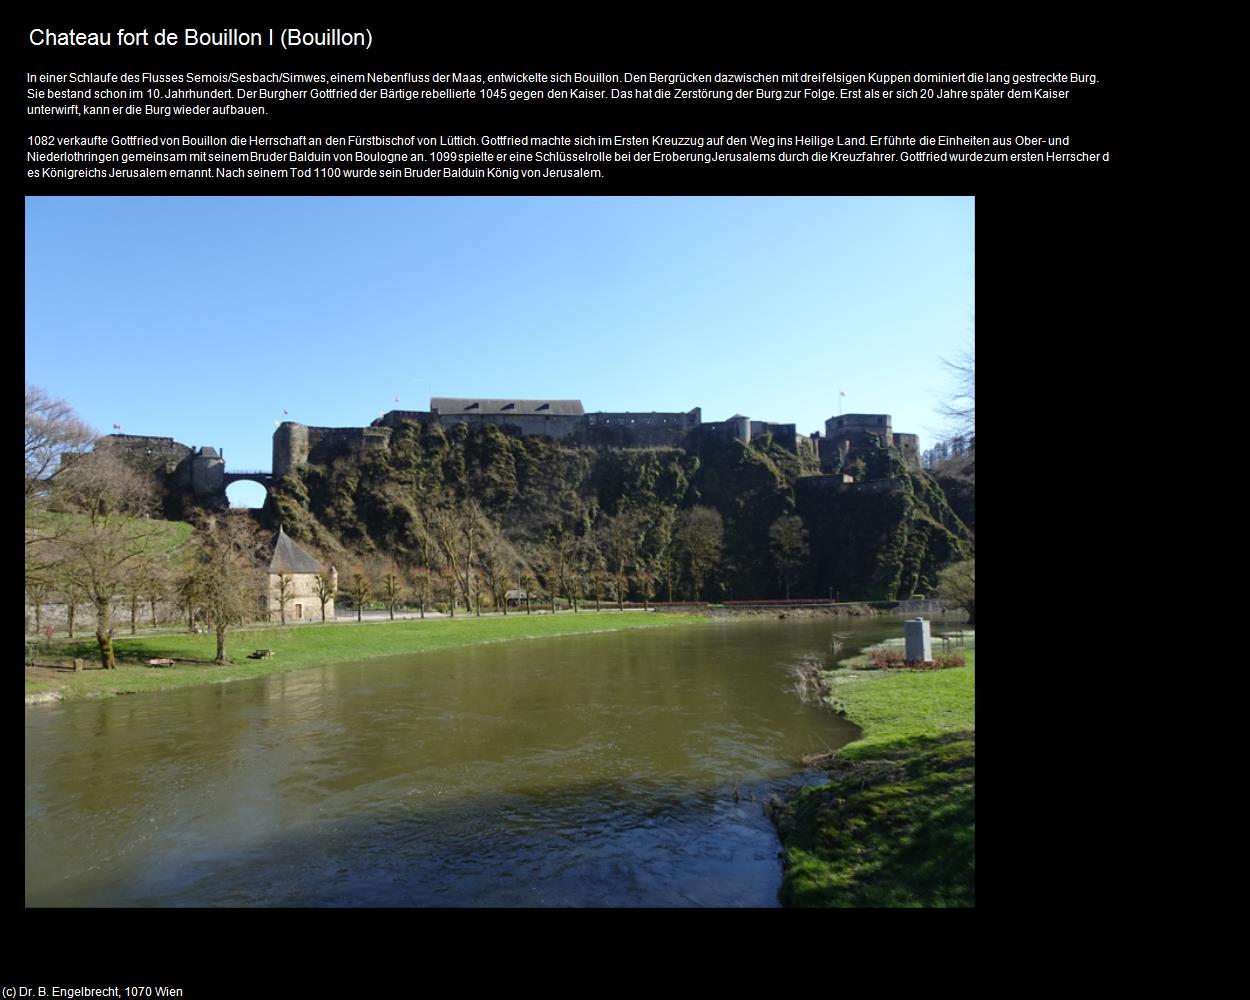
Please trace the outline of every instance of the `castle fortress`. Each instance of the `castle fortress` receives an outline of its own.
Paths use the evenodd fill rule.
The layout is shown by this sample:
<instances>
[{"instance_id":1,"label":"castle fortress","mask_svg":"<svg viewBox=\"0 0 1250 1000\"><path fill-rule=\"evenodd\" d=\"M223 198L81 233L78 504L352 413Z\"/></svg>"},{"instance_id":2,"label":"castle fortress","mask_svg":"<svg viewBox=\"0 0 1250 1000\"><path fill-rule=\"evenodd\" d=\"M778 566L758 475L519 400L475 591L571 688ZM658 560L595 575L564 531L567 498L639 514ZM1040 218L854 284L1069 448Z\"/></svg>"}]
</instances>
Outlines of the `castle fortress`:
<instances>
[{"instance_id":1,"label":"castle fortress","mask_svg":"<svg viewBox=\"0 0 1250 1000\"><path fill-rule=\"evenodd\" d=\"M397 410L386 413L366 427L337 428L315 427L289 421L281 423L273 434L271 471L226 471L224 456L212 447L191 448L170 438L115 434L104 439L151 469L167 492L193 497L197 503L225 506L225 488L235 481L250 480L267 487L294 469L387 447L393 429L405 423L447 427L462 424L473 426L493 425L509 435L546 437L571 444L617 448L691 447L700 435L717 435L749 443L767 434L775 444L796 454L803 448L818 459L826 474L843 468L873 437L878 445L897 448L909 468L921 468L918 436L893 432L889 414L844 414L827 419L824 434L797 435L795 425L758 421L738 413L724 421L704 422L699 406L685 412L586 412L580 400L536 400L433 397L428 411Z\"/></svg>"},{"instance_id":2,"label":"castle fortress","mask_svg":"<svg viewBox=\"0 0 1250 1000\"><path fill-rule=\"evenodd\" d=\"M580 400L536 400L433 397L428 411L390 411L363 428L319 428L286 421L279 426L273 437L273 475L278 478L297 467L310 463L319 464L343 453L361 453L369 449L387 447L392 429L404 423L449 427L460 423L476 426L490 424L516 436L542 436L569 443L622 448L687 447L696 434L721 435L748 443L767 433L777 445L797 454L800 448L810 449L826 470L840 467L862 442L862 435L873 434L881 445L897 447L909 467L920 468L919 442L917 435L893 433L890 415L846 414L827 419L824 434L796 435L796 425L756 420L737 414L724 421L704 422L699 406L685 412L586 412Z\"/></svg>"}]
</instances>

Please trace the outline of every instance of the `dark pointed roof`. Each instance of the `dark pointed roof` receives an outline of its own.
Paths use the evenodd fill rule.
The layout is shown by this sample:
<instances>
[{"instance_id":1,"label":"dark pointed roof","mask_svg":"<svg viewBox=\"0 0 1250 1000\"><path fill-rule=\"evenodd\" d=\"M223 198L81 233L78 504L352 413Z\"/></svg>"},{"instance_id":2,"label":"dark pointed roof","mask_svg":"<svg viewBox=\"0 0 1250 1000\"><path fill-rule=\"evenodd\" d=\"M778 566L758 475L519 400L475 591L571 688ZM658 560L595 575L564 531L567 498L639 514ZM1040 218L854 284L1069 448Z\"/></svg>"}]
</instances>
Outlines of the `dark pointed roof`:
<instances>
[{"instance_id":1,"label":"dark pointed roof","mask_svg":"<svg viewBox=\"0 0 1250 1000\"><path fill-rule=\"evenodd\" d=\"M319 563L308 553L285 534L281 526L274 542L273 556L269 565L269 574L280 573L325 573L325 567Z\"/></svg>"}]
</instances>

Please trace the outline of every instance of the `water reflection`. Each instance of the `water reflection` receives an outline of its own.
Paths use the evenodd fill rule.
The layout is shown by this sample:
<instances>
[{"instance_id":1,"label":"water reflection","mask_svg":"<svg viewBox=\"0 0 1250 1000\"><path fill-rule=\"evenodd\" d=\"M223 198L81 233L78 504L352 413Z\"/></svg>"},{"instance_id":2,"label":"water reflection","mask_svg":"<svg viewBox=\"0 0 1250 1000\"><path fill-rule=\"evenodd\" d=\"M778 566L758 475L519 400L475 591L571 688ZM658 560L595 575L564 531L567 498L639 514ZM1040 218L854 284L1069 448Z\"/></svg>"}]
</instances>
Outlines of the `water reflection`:
<instances>
[{"instance_id":1,"label":"water reflection","mask_svg":"<svg viewBox=\"0 0 1250 1000\"><path fill-rule=\"evenodd\" d=\"M773 905L780 876L776 840L761 803L778 784L810 779L795 771L802 754L838 747L855 736L854 727L795 695L794 664L830 655L832 623L763 621L519 642L309 670L260 680L27 711L26 896L29 905L574 905L578 906ZM865 644L902 631L899 621L840 622L835 630Z\"/></svg>"}]
</instances>

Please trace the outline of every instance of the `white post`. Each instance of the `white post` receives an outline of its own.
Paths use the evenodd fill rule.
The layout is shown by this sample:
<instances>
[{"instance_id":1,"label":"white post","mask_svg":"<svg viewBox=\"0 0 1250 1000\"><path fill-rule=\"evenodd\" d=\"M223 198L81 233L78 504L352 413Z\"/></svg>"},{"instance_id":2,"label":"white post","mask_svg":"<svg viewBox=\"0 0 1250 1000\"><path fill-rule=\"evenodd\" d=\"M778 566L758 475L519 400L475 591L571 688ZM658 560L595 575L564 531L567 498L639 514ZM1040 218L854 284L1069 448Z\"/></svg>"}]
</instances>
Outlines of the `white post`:
<instances>
[{"instance_id":1,"label":"white post","mask_svg":"<svg viewBox=\"0 0 1250 1000\"><path fill-rule=\"evenodd\" d=\"M906 646L905 657L908 662L929 662L933 660L931 645L930 624L929 620L921 618L904 621Z\"/></svg>"}]
</instances>

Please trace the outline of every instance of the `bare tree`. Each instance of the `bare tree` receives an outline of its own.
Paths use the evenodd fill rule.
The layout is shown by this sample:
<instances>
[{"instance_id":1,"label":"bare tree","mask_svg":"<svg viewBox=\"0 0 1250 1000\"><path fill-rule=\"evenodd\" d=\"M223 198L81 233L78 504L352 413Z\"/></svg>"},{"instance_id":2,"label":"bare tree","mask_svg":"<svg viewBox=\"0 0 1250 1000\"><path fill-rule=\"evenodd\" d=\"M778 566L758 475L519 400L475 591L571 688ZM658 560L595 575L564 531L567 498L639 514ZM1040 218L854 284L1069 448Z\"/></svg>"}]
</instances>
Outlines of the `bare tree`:
<instances>
[{"instance_id":1,"label":"bare tree","mask_svg":"<svg viewBox=\"0 0 1250 1000\"><path fill-rule=\"evenodd\" d=\"M600 530L600 550L604 555L613 586L619 610L623 610L623 601L628 591L630 574L637 557L640 531L637 519L631 514L622 512L606 519Z\"/></svg>"},{"instance_id":2,"label":"bare tree","mask_svg":"<svg viewBox=\"0 0 1250 1000\"><path fill-rule=\"evenodd\" d=\"M195 619L200 599L200 582L194 572L186 572L176 582L176 591L180 606L187 616L188 632L194 634L196 630Z\"/></svg>"},{"instance_id":3,"label":"bare tree","mask_svg":"<svg viewBox=\"0 0 1250 1000\"><path fill-rule=\"evenodd\" d=\"M571 601L571 578L573 574L575 539L571 533L562 528L549 534L541 552L543 574L545 578L546 588L552 595L552 613L558 613L558 594Z\"/></svg>"},{"instance_id":4,"label":"bare tree","mask_svg":"<svg viewBox=\"0 0 1250 1000\"><path fill-rule=\"evenodd\" d=\"M952 423L952 437L963 438L970 450L974 447L975 437L975 341L952 359L941 359L943 365L954 378L954 387L940 407L940 412Z\"/></svg>"},{"instance_id":5,"label":"bare tree","mask_svg":"<svg viewBox=\"0 0 1250 1000\"><path fill-rule=\"evenodd\" d=\"M337 578L332 566L330 573L318 573L313 582L313 590L320 603L321 615L321 621L326 622L326 605L335 597L337 590Z\"/></svg>"},{"instance_id":6,"label":"bare tree","mask_svg":"<svg viewBox=\"0 0 1250 1000\"><path fill-rule=\"evenodd\" d=\"M83 593L76 583L65 583L62 590L62 597L66 612L66 629L67 637L71 639L75 638L75 630L77 611L83 600Z\"/></svg>"},{"instance_id":7,"label":"bare tree","mask_svg":"<svg viewBox=\"0 0 1250 1000\"><path fill-rule=\"evenodd\" d=\"M411 568L408 572L410 584L415 595L418 599L420 618L424 619L431 592L431 571L427 566L423 565Z\"/></svg>"},{"instance_id":8,"label":"bare tree","mask_svg":"<svg viewBox=\"0 0 1250 1000\"><path fill-rule=\"evenodd\" d=\"M58 475L57 506L67 514L65 531L61 534L62 550L59 570L68 590L80 592L94 609L101 662L104 669L116 669L110 620L114 599L125 592L132 577L141 574L159 552L159 525L147 518L155 502L151 482L107 447L98 447L93 452L75 459Z\"/></svg>"},{"instance_id":9,"label":"bare tree","mask_svg":"<svg viewBox=\"0 0 1250 1000\"><path fill-rule=\"evenodd\" d=\"M520 572L519 580L522 588L525 594L526 608L526 615L531 614L531 598L537 583L534 573L527 567Z\"/></svg>"},{"instance_id":10,"label":"bare tree","mask_svg":"<svg viewBox=\"0 0 1250 1000\"><path fill-rule=\"evenodd\" d=\"M450 566L445 566L439 573L438 579L442 582L446 589L449 617L454 618L459 587L458 576Z\"/></svg>"},{"instance_id":11,"label":"bare tree","mask_svg":"<svg viewBox=\"0 0 1250 1000\"><path fill-rule=\"evenodd\" d=\"M175 573L172 557L153 562L143 577L141 593L149 608L152 628L157 627L159 623L158 606L168 598Z\"/></svg>"},{"instance_id":12,"label":"bare tree","mask_svg":"<svg viewBox=\"0 0 1250 1000\"><path fill-rule=\"evenodd\" d=\"M496 607L501 609L507 615L507 593L511 580L511 570L518 558L512 546L500 535L495 534L483 547L481 562L481 570Z\"/></svg>"},{"instance_id":13,"label":"bare tree","mask_svg":"<svg viewBox=\"0 0 1250 1000\"><path fill-rule=\"evenodd\" d=\"M136 580L131 580L129 586L126 588L128 592L126 596L128 605L130 622L130 632L132 636L137 635L139 612L142 601L142 581Z\"/></svg>"},{"instance_id":14,"label":"bare tree","mask_svg":"<svg viewBox=\"0 0 1250 1000\"><path fill-rule=\"evenodd\" d=\"M472 595L474 591L473 568L480 546L493 534L493 530L478 504L472 500L467 500L454 507L450 506L433 510L427 518L430 532L462 592L466 608L473 607Z\"/></svg>"},{"instance_id":15,"label":"bare tree","mask_svg":"<svg viewBox=\"0 0 1250 1000\"><path fill-rule=\"evenodd\" d=\"M474 575L471 584L471 589L474 611L475 615L480 617L481 613L481 604L483 595L489 592L483 574L479 573Z\"/></svg>"},{"instance_id":16,"label":"bare tree","mask_svg":"<svg viewBox=\"0 0 1250 1000\"><path fill-rule=\"evenodd\" d=\"M42 389L28 384L25 388L25 497L28 506L44 498L67 466L66 457L86 452L96 437L95 433L75 415L71 407L62 400L53 399Z\"/></svg>"},{"instance_id":17,"label":"bare tree","mask_svg":"<svg viewBox=\"0 0 1250 1000\"><path fill-rule=\"evenodd\" d=\"M280 572L271 577L271 586L276 586L280 615L280 621L282 625L286 625L286 608L294 591L294 578L290 573Z\"/></svg>"},{"instance_id":18,"label":"bare tree","mask_svg":"<svg viewBox=\"0 0 1250 1000\"><path fill-rule=\"evenodd\" d=\"M363 609L371 594L371 585L367 571L362 567L355 567L352 573L352 584L351 594L357 610L358 622L363 622Z\"/></svg>"},{"instance_id":19,"label":"bare tree","mask_svg":"<svg viewBox=\"0 0 1250 1000\"><path fill-rule=\"evenodd\" d=\"M381 579L382 593L389 610L390 620L394 620L394 614L402 589L402 581L397 568L393 563L389 563L385 566Z\"/></svg>"},{"instance_id":20,"label":"bare tree","mask_svg":"<svg viewBox=\"0 0 1250 1000\"><path fill-rule=\"evenodd\" d=\"M596 605L596 611L601 611L601 599L602 593L606 584L610 578L610 574L601 565L596 565L590 571L589 578Z\"/></svg>"},{"instance_id":21,"label":"bare tree","mask_svg":"<svg viewBox=\"0 0 1250 1000\"><path fill-rule=\"evenodd\" d=\"M34 631L37 635L42 633L42 614L43 606L47 604L53 589L52 581L42 576L33 576L28 572L25 582L25 592L34 613Z\"/></svg>"},{"instance_id":22,"label":"bare tree","mask_svg":"<svg viewBox=\"0 0 1250 1000\"><path fill-rule=\"evenodd\" d=\"M195 602L210 616L216 635L216 654L214 662L220 665L228 662L226 654L226 638L229 627L240 625L254 616L265 588L263 566L256 557L259 540L255 527L250 518L229 515L208 520L197 539L193 564L189 576L196 582L185 591L196 594Z\"/></svg>"}]
</instances>

